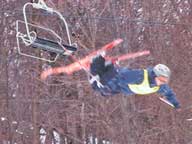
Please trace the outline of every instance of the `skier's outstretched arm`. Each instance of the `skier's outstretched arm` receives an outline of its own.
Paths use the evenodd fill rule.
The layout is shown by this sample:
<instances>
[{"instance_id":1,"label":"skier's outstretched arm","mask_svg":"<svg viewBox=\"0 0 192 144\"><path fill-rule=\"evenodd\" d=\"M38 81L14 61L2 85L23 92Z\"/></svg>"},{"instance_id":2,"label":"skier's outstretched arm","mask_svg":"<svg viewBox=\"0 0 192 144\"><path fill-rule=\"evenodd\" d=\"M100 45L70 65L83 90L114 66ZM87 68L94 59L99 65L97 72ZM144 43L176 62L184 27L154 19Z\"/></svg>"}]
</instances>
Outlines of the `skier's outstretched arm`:
<instances>
[{"instance_id":1,"label":"skier's outstretched arm","mask_svg":"<svg viewBox=\"0 0 192 144\"><path fill-rule=\"evenodd\" d=\"M180 104L177 99L176 96L176 95L170 87L166 84L161 86L159 91L157 92L159 93L163 96L165 96L166 100L172 104L176 109L179 109L180 108Z\"/></svg>"}]
</instances>

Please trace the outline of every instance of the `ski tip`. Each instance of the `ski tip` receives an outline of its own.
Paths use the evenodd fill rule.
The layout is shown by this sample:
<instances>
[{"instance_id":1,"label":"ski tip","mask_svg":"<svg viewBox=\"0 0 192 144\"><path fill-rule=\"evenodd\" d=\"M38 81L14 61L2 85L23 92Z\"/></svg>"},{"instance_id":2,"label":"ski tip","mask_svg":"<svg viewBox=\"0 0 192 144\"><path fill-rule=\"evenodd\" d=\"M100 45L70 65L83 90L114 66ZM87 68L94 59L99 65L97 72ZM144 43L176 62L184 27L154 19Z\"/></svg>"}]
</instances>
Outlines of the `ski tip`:
<instances>
[{"instance_id":1,"label":"ski tip","mask_svg":"<svg viewBox=\"0 0 192 144\"><path fill-rule=\"evenodd\" d=\"M42 80L45 80L47 77L47 75L44 71L40 76L41 81Z\"/></svg>"},{"instance_id":2,"label":"ski tip","mask_svg":"<svg viewBox=\"0 0 192 144\"><path fill-rule=\"evenodd\" d=\"M114 45L117 45L121 43L122 41L123 43L123 39L119 39L121 38L114 40Z\"/></svg>"},{"instance_id":3,"label":"ski tip","mask_svg":"<svg viewBox=\"0 0 192 144\"><path fill-rule=\"evenodd\" d=\"M150 51L148 50L142 51L146 54L150 54Z\"/></svg>"},{"instance_id":4,"label":"ski tip","mask_svg":"<svg viewBox=\"0 0 192 144\"><path fill-rule=\"evenodd\" d=\"M119 39L121 38L117 39L106 45L107 48L110 49L118 45L122 42L123 42L123 39Z\"/></svg>"},{"instance_id":5,"label":"ski tip","mask_svg":"<svg viewBox=\"0 0 192 144\"><path fill-rule=\"evenodd\" d=\"M189 121L192 121L192 118L188 119L185 120Z\"/></svg>"},{"instance_id":6,"label":"ski tip","mask_svg":"<svg viewBox=\"0 0 192 144\"><path fill-rule=\"evenodd\" d=\"M146 51L139 52L141 56L144 55L149 55L150 53L150 51L148 50L144 50Z\"/></svg>"},{"instance_id":7,"label":"ski tip","mask_svg":"<svg viewBox=\"0 0 192 144\"><path fill-rule=\"evenodd\" d=\"M53 72L51 67L50 69L46 70L41 73L40 78L42 80L46 80L48 76L52 74Z\"/></svg>"},{"instance_id":8,"label":"ski tip","mask_svg":"<svg viewBox=\"0 0 192 144\"><path fill-rule=\"evenodd\" d=\"M123 39L119 39L121 38L114 40L111 42L103 46L99 51L102 50L107 50L111 49L119 44L123 41Z\"/></svg>"}]
</instances>

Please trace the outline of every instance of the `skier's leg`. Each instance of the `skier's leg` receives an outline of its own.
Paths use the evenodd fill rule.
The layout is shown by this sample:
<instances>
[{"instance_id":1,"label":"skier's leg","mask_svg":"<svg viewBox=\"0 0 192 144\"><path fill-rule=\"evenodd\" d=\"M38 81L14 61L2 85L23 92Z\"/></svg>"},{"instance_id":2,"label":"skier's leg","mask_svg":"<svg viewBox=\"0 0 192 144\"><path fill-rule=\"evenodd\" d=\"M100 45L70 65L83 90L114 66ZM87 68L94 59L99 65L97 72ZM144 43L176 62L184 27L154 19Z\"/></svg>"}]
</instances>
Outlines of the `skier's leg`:
<instances>
[{"instance_id":1,"label":"skier's leg","mask_svg":"<svg viewBox=\"0 0 192 144\"><path fill-rule=\"evenodd\" d=\"M95 75L99 75L99 76L103 75L103 74L105 71L105 59L100 55L96 56L96 57L92 59L92 62L90 66L90 70L91 74Z\"/></svg>"},{"instance_id":2,"label":"skier's leg","mask_svg":"<svg viewBox=\"0 0 192 144\"><path fill-rule=\"evenodd\" d=\"M117 72L115 67L113 63L110 61L106 61L105 64L105 70L104 68L105 71L101 77L101 81L102 83L106 83L116 76Z\"/></svg>"}]
</instances>

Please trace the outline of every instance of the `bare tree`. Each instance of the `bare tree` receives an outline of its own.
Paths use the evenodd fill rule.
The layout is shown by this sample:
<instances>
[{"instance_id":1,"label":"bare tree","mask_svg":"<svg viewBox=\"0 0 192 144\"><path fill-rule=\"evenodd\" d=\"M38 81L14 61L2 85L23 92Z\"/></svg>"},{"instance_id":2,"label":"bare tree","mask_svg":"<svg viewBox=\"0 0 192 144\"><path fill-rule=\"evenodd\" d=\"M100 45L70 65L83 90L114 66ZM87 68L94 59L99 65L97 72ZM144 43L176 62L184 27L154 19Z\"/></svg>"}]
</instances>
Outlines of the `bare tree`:
<instances>
[{"instance_id":1,"label":"bare tree","mask_svg":"<svg viewBox=\"0 0 192 144\"><path fill-rule=\"evenodd\" d=\"M192 86L191 74L192 56L191 8L192 4L190 0L169 0L159 1L155 0L143 1L111 0L75 1L47 0L46 3L50 6L60 11L65 17L69 25L72 41L78 44L78 52L74 55L78 59L84 57L90 52L98 49L105 44L119 37L124 39L124 43L107 54L114 55L146 49L152 51L150 56L127 61L121 63L122 66L128 66L132 68L142 68L159 63L166 63L173 71L171 84L182 104L182 111L179 113L157 100L157 95L142 97L137 96L127 97L120 94L113 97L103 97L99 94L93 91L87 80L86 72L80 71L70 76L64 74L50 77L45 81L40 80L39 76L42 70L51 67L70 64L74 61L68 57L60 58L56 63L52 64L24 57L18 55L15 34L15 23L16 19L23 19L22 12L22 7L26 1L23 0L18 3L17 1L2 1L0 15L1 32L0 57L0 121L0 143L6 144L10 143L27 144L93 144L162 144L166 143L173 144L190 144L192 140L191 135L191 123L185 119L191 117L191 103L190 90ZM62 36L63 42L67 42L66 37L66 32L63 25L58 18L53 15L31 9L27 11L30 22L44 26L52 29ZM46 52L42 54L41 52L21 45L28 52L33 52L38 55L49 56ZM55 40L52 36L43 31L37 29L37 34ZM24 26L21 30L25 30Z\"/></svg>"}]
</instances>

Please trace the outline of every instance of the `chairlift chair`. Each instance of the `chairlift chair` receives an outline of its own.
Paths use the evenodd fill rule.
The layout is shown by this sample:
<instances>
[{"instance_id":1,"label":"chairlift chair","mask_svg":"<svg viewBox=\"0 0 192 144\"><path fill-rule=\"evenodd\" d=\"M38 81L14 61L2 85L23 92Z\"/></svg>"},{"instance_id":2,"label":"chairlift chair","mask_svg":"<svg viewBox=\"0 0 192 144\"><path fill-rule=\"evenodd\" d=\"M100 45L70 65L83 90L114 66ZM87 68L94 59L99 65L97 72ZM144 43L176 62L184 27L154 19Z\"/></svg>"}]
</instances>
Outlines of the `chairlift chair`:
<instances>
[{"instance_id":1,"label":"chairlift chair","mask_svg":"<svg viewBox=\"0 0 192 144\"><path fill-rule=\"evenodd\" d=\"M38 3L29 3L31 2L26 3L23 7L23 11L24 21L21 20L17 20L16 23L16 30L17 34L16 34L18 50L19 54L37 59L38 59L50 62L55 62L60 55L70 55L74 53L77 49L75 44L72 44L70 37L68 26L68 25L65 19L60 12L51 8L47 6L43 0L39 0ZM62 38L54 31L52 29L46 28L45 27L34 24L28 23L26 12L26 8L27 6L31 6L35 9L41 9L51 14L56 14L61 19L64 24L68 41L67 45L62 43ZM20 46L21 40L23 44L24 43L25 46L31 46L34 48L35 48L50 52L51 53L55 53L56 55L53 60L44 58L29 54L23 52ZM46 39L38 36L36 32L34 31L30 31L29 26L35 27L36 28L41 29L50 33L57 39L57 41ZM25 25L26 32L24 33L20 32L19 26L22 24Z\"/></svg>"}]
</instances>

